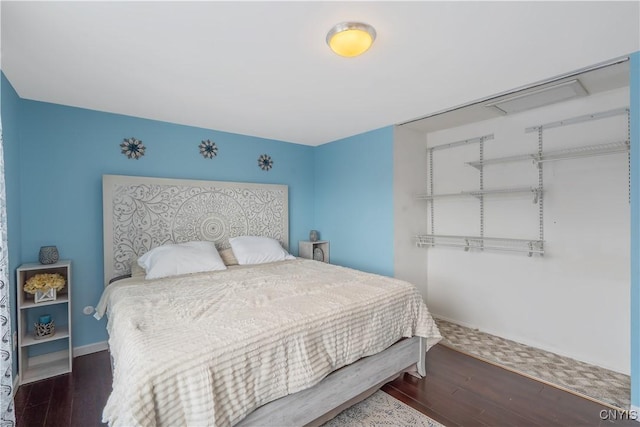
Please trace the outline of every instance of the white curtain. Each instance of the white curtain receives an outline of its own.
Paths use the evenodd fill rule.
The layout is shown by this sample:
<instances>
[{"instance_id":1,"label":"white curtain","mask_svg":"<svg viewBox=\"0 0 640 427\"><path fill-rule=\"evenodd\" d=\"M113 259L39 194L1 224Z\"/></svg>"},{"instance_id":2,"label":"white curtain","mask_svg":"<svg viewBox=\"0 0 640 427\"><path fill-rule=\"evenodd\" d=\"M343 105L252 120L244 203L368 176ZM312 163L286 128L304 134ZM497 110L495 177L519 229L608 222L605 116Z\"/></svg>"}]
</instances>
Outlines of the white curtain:
<instances>
[{"instance_id":1,"label":"white curtain","mask_svg":"<svg viewBox=\"0 0 640 427\"><path fill-rule=\"evenodd\" d=\"M4 148L2 140L2 128L0 122L0 338L0 398L0 427L11 427L15 425L15 416L13 400L12 357L12 337L10 310L10 288L7 238L6 201L4 169Z\"/></svg>"}]
</instances>

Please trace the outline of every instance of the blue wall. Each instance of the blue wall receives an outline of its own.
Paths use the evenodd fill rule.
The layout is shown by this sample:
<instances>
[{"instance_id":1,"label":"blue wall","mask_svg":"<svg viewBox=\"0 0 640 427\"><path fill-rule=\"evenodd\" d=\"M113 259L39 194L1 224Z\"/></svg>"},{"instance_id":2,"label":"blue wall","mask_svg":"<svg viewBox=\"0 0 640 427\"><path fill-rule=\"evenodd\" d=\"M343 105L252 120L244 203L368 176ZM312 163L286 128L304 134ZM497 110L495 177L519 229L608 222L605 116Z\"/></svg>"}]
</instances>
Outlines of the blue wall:
<instances>
[{"instance_id":1,"label":"blue wall","mask_svg":"<svg viewBox=\"0 0 640 427\"><path fill-rule=\"evenodd\" d=\"M630 74L631 160L631 271L631 290L630 294L631 306L631 359L631 404L636 407L640 407L640 51L631 55Z\"/></svg>"},{"instance_id":2,"label":"blue wall","mask_svg":"<svg viewBox=\"0 0 640 427\"><path fill-rule=\"evenodd\" d=\"M37 261L39 247L46 245L57 245L61 258L73 260L73 331L74 347L106 340L105 324L81 313L84 306L96 304L103 290L102 174L115 174L194 179L288 184L289 188L290 250L297 255L297 241L307 238L309 229L313 228L314 151L312 147L113 114L20 99L20 127L22 240L21 259L25 262ZM145 156L138 160L129 159L120 153L119 144L124 137L137 137L147 146ZM198 145L203 138L215 141L219 150L215 159L205 159L199 154ZM264 153L270 154L275 166L267 173L257 166L258 156Z\"/></svg>"},{"instance_id":3,"label":"blue wall","mask_svg":"<svg viewBox=\"0 0 640 427\"><path fill-rule=\"evenodd\" d=\"M2 72L0 78L3 147L7 209L9 257L10 299L12 310L12 331L17 330L16 293L16 281L15 270L22 263L21 256L22 240L20 206L21 202L20 181L20 158L18 120L20 99L12 86ZM17 371L17 364L13 363L14 377ZM17 361L17 353L13 353L13 360Z\"/></svg>"},{"instance_id":4,"label":"blue wall","mask_svg":"<svg viewBox=\"0 0 640 427\"><path fill-rule=\"evenodd\" d=\"M315 158L315 223L322 239L331 240L330 257L332 263L390 276L394 275L393 170L393 127L390 126L336 141L317 147Z\"/></svg>"}]
</instances>

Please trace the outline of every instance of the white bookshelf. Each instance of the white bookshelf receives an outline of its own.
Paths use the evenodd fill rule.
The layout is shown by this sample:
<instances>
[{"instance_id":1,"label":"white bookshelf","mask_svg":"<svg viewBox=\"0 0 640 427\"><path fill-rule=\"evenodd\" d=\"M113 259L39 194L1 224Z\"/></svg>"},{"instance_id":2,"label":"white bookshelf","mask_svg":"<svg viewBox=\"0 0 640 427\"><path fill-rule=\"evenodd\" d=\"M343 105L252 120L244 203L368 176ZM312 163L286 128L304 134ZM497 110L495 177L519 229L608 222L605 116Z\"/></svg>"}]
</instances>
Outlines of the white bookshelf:
<instances>
[{"instance_id":1,"label":"white bookshelf","mask_svg":"<svg viewBox=\"0 0 640 427\"><path fill-rule=\"evenodd\" d=\"M71 289L72 283L71 264L70 260L61 260L54 264L48 264L30 263L21 265L16 271L17 279L18 337L19 378L22 385L72 371L72 364L73 352L71 330L72 325L71 310ZM57 273L62 275L66 280L65 288L58 292L55 300L35 303L33 295L23 291L26 281L35 275L42 273ZM51 314L55 325L55 332L53 336L39 339L34 338L34 324L40 315ZM60 342L64 349L57 348L49 351L38 351L40 346L52 346L56 342ZM32 355L37 352L41 354Z\"/></svg>"}]
</instances>

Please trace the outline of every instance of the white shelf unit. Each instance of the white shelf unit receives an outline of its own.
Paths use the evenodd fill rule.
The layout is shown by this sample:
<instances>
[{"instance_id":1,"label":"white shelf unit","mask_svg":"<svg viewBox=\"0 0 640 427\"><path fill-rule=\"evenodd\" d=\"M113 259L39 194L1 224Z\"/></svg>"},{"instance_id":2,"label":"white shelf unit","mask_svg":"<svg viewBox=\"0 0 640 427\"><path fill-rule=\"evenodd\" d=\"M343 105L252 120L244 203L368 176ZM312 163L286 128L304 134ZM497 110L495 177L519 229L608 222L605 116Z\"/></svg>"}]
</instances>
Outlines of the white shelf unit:
<instances>
[{"instance_id":1,"label":"white shelf unit","mask_svg":"<svg viewBox=\"0 0 640 427\"><path fill-rule=\"evenodd\" d=\"M314 242L308 241L299 241L299 256L303 258L321 261L326 263L330 263L330 248L329 241L319 240ZM318 257L321 256L321 259Z\"/></svg>"},{"instance_id":2,"label":"white shelf unit","mask_svg":"<svg viewBox=\"0 0 640 427\"><path fill-rule=\"evenodd\" d=\"M467 164L479 169L482 166L486 166L521 161L531 161L536 164L551 161L555 161L573 159L622 153L628 153L630 145L628 140L597 144L552 151L548 151L542 155L534 154L526 154L499 158L487 159L480 161L467 162Z\"/></svg>"},{"instance_id":3,"label":"white shelf unit","mask_svg":"<svg viewBox=\"0 0 640 427\"><path fill-rule=\"evenodd\" d=\"M16 271L17 279L18 338L19 375L20 385L40 380L72 371L73 353L71 329L72 324L71 311L71 291L72 281L71 260L61 260L56 263L45 265L37 263L22 264ZM35 304L32 294L24 292L23 287L29 278L41 273L57 273L62 275L66 281L65 287L57 293L56 300L43 302ZM33 324L42 314L52 314L52 318L55 323L55 332L53 336L35 340L33 333ZM53 342L58 343L59 347L65 347L61 350L39 351L39 355L29 355L40 346L51 346Z\"/></svg>"},{"instance_id":4,"label":"white shelf unit","mask_svg":"<svg viewBox=\"0 0 640 427\"><path fill-rule=\"evenodd\" d=\"M625 140L608 142L597 144L579 146L565 149L542 152L489 159L484 159L466 163L469 165L479 169L483 166L487 166L496 164L523 161L531 161L536 164L552 161L564 160L623 153L629 153L630 149L629 137ZM525 128L525 133L530 133L537 132L542 139L542 131L551 129L595 120L604 119L620 115L629 115L629 108L623 107L614 109L575 117L563 120Z\"/></svg>"},{"instance_id":5,"label":"white shelf unit","mask_svg":"<svg viewBox=\"0 0 640 427\"><path fill-rule=\"evenodd\" d=\"M487 159L484 158L484 142L495 138L492 134L432 147L427 150L429 165L429 193L417 195L416 199L430 201L431 234L424 234L415 236L416 245L420 247L446 246L463 248L467 251L471 249L525 252L530 256L534 254L544 255L544 243L543 164L546 162L609 155L622 153L630 156L630 130L628 126L626 140L607 142L549 151L543 151L543 134L544 130L622 115L630 116L628 107L614 109L576 117L526 128L525 133L538 133L538 152L534 153ZM516 239L489 237L484 236L484 197L490 195L523 193L530 192L534 195L533 203L538 205L539 215L539 239ZM433 151L462 146L471 143L479 143L479 160L465 163L479 170L480 190L464 191L459 193L441 194L433 194ZM440 235L434 233L434 200L441 198L455 197L472 196L479 198L480 204L480 236ZM530 160L538 169L538 187L526 187L488 190L483 187L484 167L498 164Z\"/></svg>"},{"instance_id":6,"label":"white shelf unit","mask_svg":"<svg viewBox=\"0 0 640 427\"><path fill-rule=\"evenodd\" d=\"M491 196L507 196L521 194L531 194L533 203L539 206L540 219L542 215L541 209L544 190L540 173L537 186L488 189L484 188L484 172L483 168L487 161L484 157L484 145L486 141L494 139L494 135L490 134L473 138L432 147L427 149L429 169L429 192L425 194L419 194L414 197L418 200L429 201L431 233L414 236L417 247L432 247L436 246L459 247L467 251L472 249L479 250L490 250L527 253L530 257L534 254L544 255L544 244L542 227L541 225L539 239L523 239L488 237L484 235L485 213L484 214L485 198ZM479 189L454 193L434 194L433 163L434 151L463 146L470 144L479 144L480 161L476 162L479 173ZM436 199L451 198L456 197L476 197L479 202L479 222L480 236L435 234L435 211L434 207Z\"/></svg>"}]
</instances>

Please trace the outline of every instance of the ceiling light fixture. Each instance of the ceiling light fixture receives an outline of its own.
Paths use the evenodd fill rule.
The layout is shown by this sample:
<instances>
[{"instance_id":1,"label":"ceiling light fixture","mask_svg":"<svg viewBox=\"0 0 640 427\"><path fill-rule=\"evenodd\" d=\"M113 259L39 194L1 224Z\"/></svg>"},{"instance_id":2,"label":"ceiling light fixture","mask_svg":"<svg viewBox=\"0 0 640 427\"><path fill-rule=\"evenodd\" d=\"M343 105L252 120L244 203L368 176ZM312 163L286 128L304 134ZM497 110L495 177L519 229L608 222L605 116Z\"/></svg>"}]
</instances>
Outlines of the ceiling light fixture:
<instances>
[{"instance_id":1,"label":"ceiling light fixture","mask_svg":"<svg viewBox=\"0 0 640 427\"><path fill-rule=\"evenodd\" d=\"M376 37L376 31L372 26L364 23L354 22L343 22L334 26L327 34L326 41L330 48L338 55L346 57L353 57L358 56L367 51L371 46Z\"/></svg>"}]
</instances>

